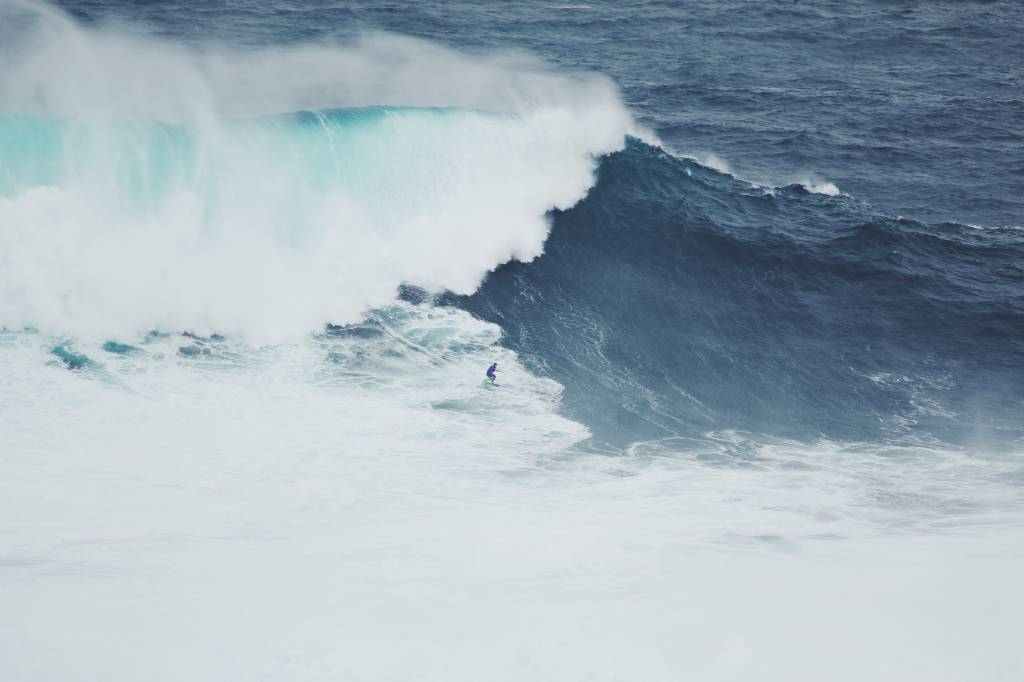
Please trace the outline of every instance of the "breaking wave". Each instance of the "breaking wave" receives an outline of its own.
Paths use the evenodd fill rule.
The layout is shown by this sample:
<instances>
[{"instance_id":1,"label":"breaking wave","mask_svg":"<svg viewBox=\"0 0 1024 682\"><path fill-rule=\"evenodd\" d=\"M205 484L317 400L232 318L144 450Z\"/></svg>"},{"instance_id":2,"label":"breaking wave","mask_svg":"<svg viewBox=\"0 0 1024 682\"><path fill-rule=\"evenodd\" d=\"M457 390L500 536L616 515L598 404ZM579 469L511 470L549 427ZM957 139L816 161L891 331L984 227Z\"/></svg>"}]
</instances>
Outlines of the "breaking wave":
<instances>
[{"instance_id":1,"label":"breaking wave","mask_svg":"<svg viewBox=\"0 0 1024 682\"><path fill-rule=\"evenodd\" d=\"M228 333L266 342L290 338L321 328L325 321L352 322L371 307L388 303L401 283L470 293L490 269L510 259L529 260L541 253L549 225L546 213L574 205L590 188L597 158L620 147L636 128L611 82L599 76L556 72L520 54L466 55L421 41L376 33L344 46L320 44L247 51L182 46L106 28L83 28L50 8L16 3L5 10L19 30L0 52L5 75L0 94L0 325L82 335L129 334L156 328Z\"/></svg>"}]
</instances>

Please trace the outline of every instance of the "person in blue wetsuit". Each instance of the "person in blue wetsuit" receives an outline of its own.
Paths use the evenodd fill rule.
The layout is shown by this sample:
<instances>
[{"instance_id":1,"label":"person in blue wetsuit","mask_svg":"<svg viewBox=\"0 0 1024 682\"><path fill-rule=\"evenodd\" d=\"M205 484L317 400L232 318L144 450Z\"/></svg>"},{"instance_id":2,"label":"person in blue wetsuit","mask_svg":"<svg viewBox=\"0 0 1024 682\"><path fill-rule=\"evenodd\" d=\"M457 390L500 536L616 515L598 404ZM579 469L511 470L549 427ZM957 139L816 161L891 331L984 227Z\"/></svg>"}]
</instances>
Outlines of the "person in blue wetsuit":
<instances>
[{"instance_id":1,"label":"person in blue wetsuit","mask_svg":"<svg viewBox=\"0 0 1024 682\"><path fill-rule=\"evenodd\" d=\"M487 370L486 375L489 380L490 378L491 384L495 383L496 379L497 363L493 363Z\"/></svg>"}]
</instances>

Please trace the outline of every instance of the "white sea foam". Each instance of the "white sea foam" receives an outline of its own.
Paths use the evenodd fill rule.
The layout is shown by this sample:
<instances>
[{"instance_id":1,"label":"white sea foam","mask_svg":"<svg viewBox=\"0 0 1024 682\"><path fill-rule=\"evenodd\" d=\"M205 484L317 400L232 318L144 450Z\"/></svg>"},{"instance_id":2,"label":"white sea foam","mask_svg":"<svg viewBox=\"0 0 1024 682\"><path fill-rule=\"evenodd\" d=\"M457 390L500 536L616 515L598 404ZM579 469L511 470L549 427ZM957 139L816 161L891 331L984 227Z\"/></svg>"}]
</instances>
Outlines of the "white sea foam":
<instances>
[{"instance_id":1,"label":"white sea foam","mask_svg":"<svg viewBox=\"0 0 1024 682\"><path fill-rule=\"evenodd\" d=\"M611 81L591 74L562 73L518 54L467 55L419 40L375 33L349 45L312 45L244 51L190 48L110 28L86 29L44 5L13 4L25 27L4 51L0 111L51 117L65 122L40 141L17 136L17 144L36 144L53 168L44 181L33 176L31 162L4 168L11 190L0 201L0 324L81 335L128 334L152 327L224 332L266 341L294 338L329 321L352 321L370 307L388 302L402 281L471 293L487 271L510 259L529 260L543 251L549 209L573 206L589 189L597 157L623 146L625 134L639 134ZM291 130L279 120L258 128L251 117L286 112L381 105L402 107L370 122L334 125L325 118L322 131ZM173 126L154 131L153 120Z\"/></svg>"},{"instance_id":2,"label":"white sea foam","mask_svg":"<svg viewBox=\"0 0 1024 682\"><path fill-rule=\"evenodd\" d=\"M910 680L1012 679L1024 669L1018 646L1021 490L1002 478L1020 470L1013 461L932 450L831 444L759 443L734 433L640 444L619 456L587 455L570 449L587 431L556 414L560 387L524 372L514 354L494 346L500 330L458 311L400 304L374 314L375 326L294 345L254 348L233 342L169 336L135 341L138 350L122 357L79 342L73 349L94 359L91 368L70 373L48 352L54 341L38 334L0 334L0 381L4 386L0 490L0 671L5 679L137 679L140 669L156 680L353 679L643 679ZM481 386L482 369L493 358L504 371L498 388ZM185 346L207 351L186 357L176 349Z\"/></svg>"}]
</instances>

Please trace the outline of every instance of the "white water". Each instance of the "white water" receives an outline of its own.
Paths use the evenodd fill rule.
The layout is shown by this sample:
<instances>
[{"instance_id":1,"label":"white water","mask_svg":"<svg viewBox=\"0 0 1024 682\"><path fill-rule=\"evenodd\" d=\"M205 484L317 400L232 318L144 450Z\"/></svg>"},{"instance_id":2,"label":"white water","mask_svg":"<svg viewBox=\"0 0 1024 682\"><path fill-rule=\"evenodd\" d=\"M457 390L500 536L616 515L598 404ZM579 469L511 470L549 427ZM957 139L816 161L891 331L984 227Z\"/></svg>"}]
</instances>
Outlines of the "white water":
<instances>
[{"instance_id":1,"label":"white water","mask_svg":"<svg viewBox=\"0 0 1024 682\"><path fill-rule=\"evenodd\" d=\"M0 112L35 117L8 121L9 159L0 158L0 241L0 325L99 338L162 328L226 333L264 342L296 339L329 321L352 322L369 308L387 303L403 281L469 294L489 270L510 259L528 260L541 254L548 229L547 211L573 206L591 186L597 157L622 147L626 134L639 134L611 81L595 75L561 73L523 55L466 55L418 40L373 34L351 45L318 44L244 51L211 46L198 49L137 36L123 29L84 29L50 8L18 2L0 15L26 25L0 51ZM321 117L319 128L266 115L368 106L403 106L371 121Z\"/></svg>"},{"instance_id":2,"label":"white water","mask_svg":"<svg viewBox=\"0 0 1024 682\"><path fill-rule=\"evenodd\" d=\"M137 353L121 357L79 344L98 364L70 373L48 352L52 342L37 334L6 334L0 348L0 383L8 387L1 416L0 489L0 669L8 680L507 679L1012 680L1024 670L1020 648L1021 489L1005 477L1021 476L1011 461L930 450L747 443L735 433L701 445L676 441L646 443L616 457L572 453L585 429L556 415L559 387L525 373L511 353L492 346L499 330L459 312L402 305L384 311L385 334L370 339L332 338L256 350L226 342L204 342L211 354L186 359L176 349L198 343L178 335L140 343ZM492 357L503 371L498 389L477 383Z\"/></svg>"},{"instance_id":3,"label":"white water","mask_svg":"<svg viewBox=\"0 0 1024 682\"><path fill-rule=\"evenodd\" d=\"M401 109L382 113L369 120L330 120L304 125L274 120L194 134L194 147L177 141L166 151L168 133L91 126L63 130L60 143L72 149L54 163L65 173L58 186L28 186L0 203L0 325L103 339L104 335L125 336L155 328L218 332L260 341L290 340L321 328L326 321L355 322L368 308L389 302L402 282L471 294L488 270L514 257L526 261L542 253L551 208L568 208L584 195L592 181L595 154L623 143L622 131L607 136L576 126L569 111L540 111L518 117L469 112Z\"/></svg>"}]
</instances>

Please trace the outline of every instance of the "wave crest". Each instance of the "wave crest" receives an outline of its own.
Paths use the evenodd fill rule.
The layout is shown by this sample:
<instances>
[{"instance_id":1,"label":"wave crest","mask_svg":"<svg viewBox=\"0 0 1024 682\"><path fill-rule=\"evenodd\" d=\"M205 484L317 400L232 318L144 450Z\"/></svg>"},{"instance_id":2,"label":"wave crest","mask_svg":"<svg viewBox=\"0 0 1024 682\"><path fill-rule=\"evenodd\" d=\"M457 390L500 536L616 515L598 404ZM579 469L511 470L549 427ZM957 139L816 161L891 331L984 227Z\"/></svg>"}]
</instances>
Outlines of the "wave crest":
<instances>
[{"instance_id":1,"label":"wave crest","mask_svg":"<svg viewBox=\"0 0 1024 682\"><path fill-rule=\"evenodd\" d=\"M319 44L245 51L218 46L190 47L138 36L117 28L85 28L48 6L16 2L4 10L17 32L0 52L5 75L0 98L0 325L86 335L125 334L156 327L235 334L270 341L317 329L326 321L346 322L391 299L401 282L465 293L473 291L487 271L510 259L528 260L541 253L548 229L547 211L572 206L590 189L597 157L620 148L636 128L612 83L601 76L558 72L521 54L467 55L419 40L372 33L349 45Z\"/></svg>"}]
</instances>

